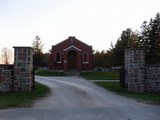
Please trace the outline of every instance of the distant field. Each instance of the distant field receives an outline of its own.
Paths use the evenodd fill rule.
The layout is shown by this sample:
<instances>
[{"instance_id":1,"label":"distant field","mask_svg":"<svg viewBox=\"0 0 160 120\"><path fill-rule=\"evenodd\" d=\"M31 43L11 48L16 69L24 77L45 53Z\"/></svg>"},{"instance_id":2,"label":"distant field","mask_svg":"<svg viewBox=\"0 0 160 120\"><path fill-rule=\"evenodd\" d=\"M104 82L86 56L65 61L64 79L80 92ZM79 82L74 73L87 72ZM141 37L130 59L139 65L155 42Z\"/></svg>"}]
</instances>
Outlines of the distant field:
<instances>
[{"instance_id":1,"label":"distant field","mask_svg":"<svg viewBox=\"0 0 160 120\"><path fill-rule=\"evenodd\" d=\"M81 72L80 75L82 77L89 80L119 80L119 72Z\"/></svg>"}]
</instances>

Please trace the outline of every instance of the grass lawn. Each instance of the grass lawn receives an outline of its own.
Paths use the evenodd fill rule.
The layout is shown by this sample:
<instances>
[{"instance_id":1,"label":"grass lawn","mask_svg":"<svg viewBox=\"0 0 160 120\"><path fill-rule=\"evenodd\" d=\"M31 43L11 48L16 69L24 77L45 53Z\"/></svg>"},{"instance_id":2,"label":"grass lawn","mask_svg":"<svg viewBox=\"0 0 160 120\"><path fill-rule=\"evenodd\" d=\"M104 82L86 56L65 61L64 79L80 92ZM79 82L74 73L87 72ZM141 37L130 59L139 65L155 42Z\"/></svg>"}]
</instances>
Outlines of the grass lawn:
<instances>
[{"instance_id":1,"label":"grass lawn","mask_svg":"<svg viewBox=\"0 0 160 120\"><path fill-rule=\"evenodd\" d=\"M37 70L36 73L36 75L41 76L65 76L67 75L63 72L54 72L56 71L52 72L54 71L41 70Z\"/></svg>"},{"instance_id":2,"label":"grass lawn","mask_svg":"<svg viewBox=\"0 0 160 120\"><path fill-rule=\"evenodd\" d=\"M136 93L128 92L127 89L125 89L121 87L120 86L118 82L106 82L108 83L104 82L96 82L95 84L99 85L99 86L103 87L108 90L116 93L117 94L125 96L136 99L138 101L139 101L151 104L156 104L160 105L160 94L158 93Z\"/></svg>"},{"instance_id":3,"label":"grass lawn","mask_svg":"<svg viewBox=\"0 0 160 120\"><path fill-rule=\"evenodd\" d=\"M36 82L35 87L35 89L33 91L29 92L8 92L6 93L0 92L0 109L3 109L15 107L30 107L34 101L40 98L45 96L46 95L50 92L50 89L46 86Z\"/></svg>"},{"instance_id":4,"label":"grass lawn","mask_svg":"<svg viewBox=\"0 0 160 120\"><path fill-rule=\"evenodd\" d=\"M119 80L119 72L81 72L80 75L82 77L89 80Z\"/></svg>"}]
</instances>

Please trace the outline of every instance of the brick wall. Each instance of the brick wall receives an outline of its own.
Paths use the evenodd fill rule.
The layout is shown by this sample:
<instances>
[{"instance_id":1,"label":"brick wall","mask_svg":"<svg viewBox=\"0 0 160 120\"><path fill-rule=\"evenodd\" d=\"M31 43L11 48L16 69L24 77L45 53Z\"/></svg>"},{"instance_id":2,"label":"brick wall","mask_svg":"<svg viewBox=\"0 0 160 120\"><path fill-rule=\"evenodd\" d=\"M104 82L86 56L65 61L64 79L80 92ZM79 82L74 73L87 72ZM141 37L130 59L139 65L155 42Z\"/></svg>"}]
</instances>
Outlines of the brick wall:
<instances>
[{"instance_id":1,"label":"brick wall","mask_svg":"<svg viewBox=\"0 0 160 120\"><path fill-rule=\"evenodd\" d=\"M68 52L73 51L71 50L76 51L77 55L77 61L76 59L77 64L77 68L75 69L80 70L93 70L94 68L94 63L92 51L92 46L86 44L76 38L72 36L65 40L53 46L52 47L52 54L50 56L49 64L49 68L52 70L63 70L65 71L69 69L68 66ZM55 60L56 60L56 54L57 52L61 54L61 63L59 63L57 64ZM88 60L87 62L89 63L83 63L83 53L84 53L87 52L88 54ZM78 48L80 50L75 49L74 47ZM73 48L71 47L74 46Z\"/></svg>"}]
</instances>

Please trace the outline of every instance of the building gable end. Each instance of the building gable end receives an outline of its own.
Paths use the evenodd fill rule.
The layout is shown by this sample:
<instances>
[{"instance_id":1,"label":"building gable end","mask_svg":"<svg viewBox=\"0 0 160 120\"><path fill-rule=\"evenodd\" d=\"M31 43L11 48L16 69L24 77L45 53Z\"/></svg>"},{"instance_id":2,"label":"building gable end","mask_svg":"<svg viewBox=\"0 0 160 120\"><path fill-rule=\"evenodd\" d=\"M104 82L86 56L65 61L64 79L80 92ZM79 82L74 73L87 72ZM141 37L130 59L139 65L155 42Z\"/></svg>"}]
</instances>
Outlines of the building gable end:
<instances>
[{"instance_id":1,"label":"building gable end","mask_svg":"<svg viewBox=\"0 0 160 120\"><path fill-rule=\"evenodd\" d=\"M72 45L67 48L62 50L65 51L66 51L72 48L73 48L79 51L83 51L82 50L73 45Z\"/></svg>"}]
</instances>

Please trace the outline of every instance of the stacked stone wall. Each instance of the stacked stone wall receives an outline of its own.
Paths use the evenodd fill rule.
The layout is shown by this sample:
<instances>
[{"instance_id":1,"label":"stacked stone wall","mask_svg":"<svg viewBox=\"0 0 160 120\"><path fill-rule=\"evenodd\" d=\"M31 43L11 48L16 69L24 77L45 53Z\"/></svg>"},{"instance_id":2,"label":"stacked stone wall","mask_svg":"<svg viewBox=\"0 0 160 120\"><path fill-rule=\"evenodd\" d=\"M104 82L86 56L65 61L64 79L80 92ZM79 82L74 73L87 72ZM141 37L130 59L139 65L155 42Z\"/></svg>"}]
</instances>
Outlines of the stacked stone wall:
<instances>
[{"instance_id":1,"label":"stacked stone wall","mask_svg":"<svg viewBox=\"0 0 160 120\"><path fill-rule=\"evenodd\" d=\"M0 91L3 91L4 92L12 90L13 86L13 75L14 65L0 65Z\"/></svg>"},{"instance_id":2,"label":"stacked stone wall","mask_svg":"<svg viewBox=\"0 0 160 120\"><path fill-rule=\"evenodd\" d=\"M160 92L160 65L146 65L145 71L146 69L145 76L146 84L146 88L148 92Z\"/></svg>"},{"instance_id":3,"label":"stacked stone wall","mask_svg":"<svg viewBox=\"0 0 160 120\"><path fill-rule=\"evenodd\" d=\"M7 91L31 91L33 86L33 49L30 47L14 47L15 51L14 52L14 65L0 65L0 91L6 92Z\"/></svg>"},{"instance_id":4,"label":"stacked stone wall","mask_svg":"<svg viewBox=\"0 0 160 120\"><path fill-rule=\"evenodd\" d=\"M14 67L14 91L31 91L33 83L32 73L33 69L33 56L32 58L33 50L29 47L13 47L15 48L15 52Z\"/></svg>"},{"instance_id":5,"label":"stacked stone wall","mask_svg":"<svg viewBox=\"0 0 160 120\"><path fill-rule=\"evenodd\" d=\"M128 49L126 50L125 51L125 72L126 70L125 77L126 84L128 87L128 91L135 92L160 92L160 65L145 65L144 57L144 53L143 49Z\"/></svg>"},{"instance_id":6,"label":"stacked stone wall","mask_svg":"<svg viewBox=\"0 0 160 120\"><path fill-rule=\"evenodd\" d=\"M143 92L144 90L144 74L145 70L144 65L144 52L140 49L129 49L125 51L125 63L126 79L126 83L128 86L128 91L135 92Z\"/></svg>"}]
</instances>

